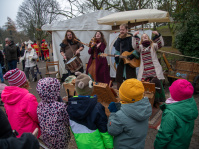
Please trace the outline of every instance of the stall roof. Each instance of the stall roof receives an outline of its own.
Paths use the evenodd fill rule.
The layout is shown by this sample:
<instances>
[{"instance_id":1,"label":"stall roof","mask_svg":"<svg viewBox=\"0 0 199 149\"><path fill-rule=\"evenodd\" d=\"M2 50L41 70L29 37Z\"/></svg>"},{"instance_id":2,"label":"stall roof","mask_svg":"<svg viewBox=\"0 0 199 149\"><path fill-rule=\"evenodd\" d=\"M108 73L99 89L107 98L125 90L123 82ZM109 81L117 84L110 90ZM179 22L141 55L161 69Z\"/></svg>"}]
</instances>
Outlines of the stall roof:
<instances>
[{"instance_id":1,"label":"stall roof","mask_svg":"<svg viewBox=\"0 0 199 149\"><path fill-rule=\"evenodd\" d=\"M42 26L42 30L50 31L57 30L69 30L67 29L76 30L111 30L111 26L107 25L100 25L97 23L97 19L111 14L114 13L106 10L99 10L94 12L82 15L77 17L62 21L56 21L51 24L46 24Z\"/></svg>"},{"instance_id":2,"label":"stall roof","mask_svg":"<svg viewBox=\"0 0 199 149\"><path fill-rule=\"evenodd\" d=\"M147 22L146 21L150 23L153 22L170 22L172 21L170 17L168 12L160 10L154 9L141 9L139 10L125 11L111 14L104 17L100 18L97 20L98 24L109 25L113 25L111 26L118 25L125 23L145 22Z\"/></svg>"}]
</instances>

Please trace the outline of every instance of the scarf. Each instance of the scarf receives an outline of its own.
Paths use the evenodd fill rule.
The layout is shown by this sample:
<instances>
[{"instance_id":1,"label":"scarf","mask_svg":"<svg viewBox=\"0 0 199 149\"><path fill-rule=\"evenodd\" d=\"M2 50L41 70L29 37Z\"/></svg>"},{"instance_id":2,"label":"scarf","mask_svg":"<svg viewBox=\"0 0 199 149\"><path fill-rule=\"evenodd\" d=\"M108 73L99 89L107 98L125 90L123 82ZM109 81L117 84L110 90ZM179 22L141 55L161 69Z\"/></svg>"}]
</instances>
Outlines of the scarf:
<instances>
[{"instance_id":1,"label":"scarf","mask_svg":"<svg viewBox=\"0 0 199 149\"><path fill-rule=\"evenodd\" d=\"M143 41L142 44L144 47L147 47L151 44L150 41L146 40L148 41Z\"/></svg>"}]
</instances>

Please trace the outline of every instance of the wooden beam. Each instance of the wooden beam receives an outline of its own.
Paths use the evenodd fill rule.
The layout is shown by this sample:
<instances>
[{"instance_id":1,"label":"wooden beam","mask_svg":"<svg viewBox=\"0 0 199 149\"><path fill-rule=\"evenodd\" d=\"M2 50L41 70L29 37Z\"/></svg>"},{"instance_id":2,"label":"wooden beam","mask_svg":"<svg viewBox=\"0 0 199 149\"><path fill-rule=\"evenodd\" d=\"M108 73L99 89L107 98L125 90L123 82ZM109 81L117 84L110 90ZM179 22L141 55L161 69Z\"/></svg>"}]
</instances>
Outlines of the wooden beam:
<instances>
[{"instance_id":1,"label":"wooden beam","mask_svg":"<svg viewBox=\"0 0 199 149\"><path fill-rule=\"evenodd\" d=\"M130 28L140 25L148 23L148 21L144 21L142 22L129 23L131 22L128 23L128 28ZM117 26L112 26L112 30L118 30L120 25L115 25Z\"/></svg>"}]
</instances>

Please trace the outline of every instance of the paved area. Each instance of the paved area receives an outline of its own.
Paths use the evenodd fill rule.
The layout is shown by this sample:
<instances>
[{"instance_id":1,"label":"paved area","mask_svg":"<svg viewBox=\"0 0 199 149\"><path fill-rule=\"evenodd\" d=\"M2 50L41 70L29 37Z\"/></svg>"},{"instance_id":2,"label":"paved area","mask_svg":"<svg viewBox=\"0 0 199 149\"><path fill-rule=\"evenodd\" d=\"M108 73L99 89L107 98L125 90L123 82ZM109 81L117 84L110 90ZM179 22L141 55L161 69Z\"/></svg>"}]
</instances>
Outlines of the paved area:
<instances>
[{"instance_id":1,"label":"paved area","mask_svg":"<svg viewBox=\"0 0 199 149\"><path fill-rule=\"evenodd\" d=\"M195 125L193 135L191 141L191 143L189 149L198 149L199 147L199 117L198 117L195 122ZM158 131L154 129L149 129L148 132L146 139L145 145L145 149L153 149L153 145L156 135ZM30 92L31 93L35 95L38 101L39 103L41 99L39 97L36 91L36 88L37 82L30 82L31 87ZM45 67L45 62L41 62L41 61L37 63L38 67L39 67L41 72L42 72L42 76L45 77L46 68ZM72 137L69 145L69 149L75 149L77 148L73 137ZM199 94L195 94L194 97L196 101L198 109L199 111ZM65 91L63 87L61 87L61 97L66 96L66 95ZM168 84L165 88L166 97L169 97ZM18 64L18 68L22 70L22 68L21 64ZM40 77L38 74L38 79L40 79ZM53 70L55 68L49 68ZM7 80L5 83L8 84ZM52 74L52 77L55 77L55 75L53 76ZM52 61L53 61L52 57L51 60Z\"/></svg>"}]
</instances>

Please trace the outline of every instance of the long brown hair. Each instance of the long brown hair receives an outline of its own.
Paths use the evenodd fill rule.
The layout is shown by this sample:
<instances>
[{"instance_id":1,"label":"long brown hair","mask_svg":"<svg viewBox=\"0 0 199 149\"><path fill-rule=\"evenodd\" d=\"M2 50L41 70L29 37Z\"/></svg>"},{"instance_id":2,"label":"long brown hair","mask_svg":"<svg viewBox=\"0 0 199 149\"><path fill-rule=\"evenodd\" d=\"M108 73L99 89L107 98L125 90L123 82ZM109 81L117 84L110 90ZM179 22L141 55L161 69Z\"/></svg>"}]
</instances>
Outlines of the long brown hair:
<instances>
[{"instance_id":1,"label":"long brown hair","mask_svg":"<svg viewBox=\"0 0 199 149\"><path fill-rule=\"evenodd\" d=\"M73 39L77 39L77 38L73 31L71 30L67 30L65 34L65 37L63 41L62 42L67 45L68 45L67 37L67 33L70 32L72 35L72 41L73 43L77 43L78 42Z\"/></svg>"},{"instance_id":2,"label":"long brown hair","mask_svg":"<svg viewBox=\"0 0 199 149\"><path fill-rule=\"evenodd\" d=\"M107 44L107 43L102 32L100 31L97 31L94 36L95 39L96 37L97 32L99 32L101 35L101 39L100 37L101 42L103 42L106 46Z\"/></svg>"},{"instance_id":3,"label":"long brown hair","mask_svg":"<svg viewBox=\"0 0 199 149\"><path fill-rule=\"evenodd\" d=\"M29 81L27 81L21 86L20 87L20 88L24 88L28 90L29 88L30 90L30 85Z\"/></svg>"}]
</instances>

